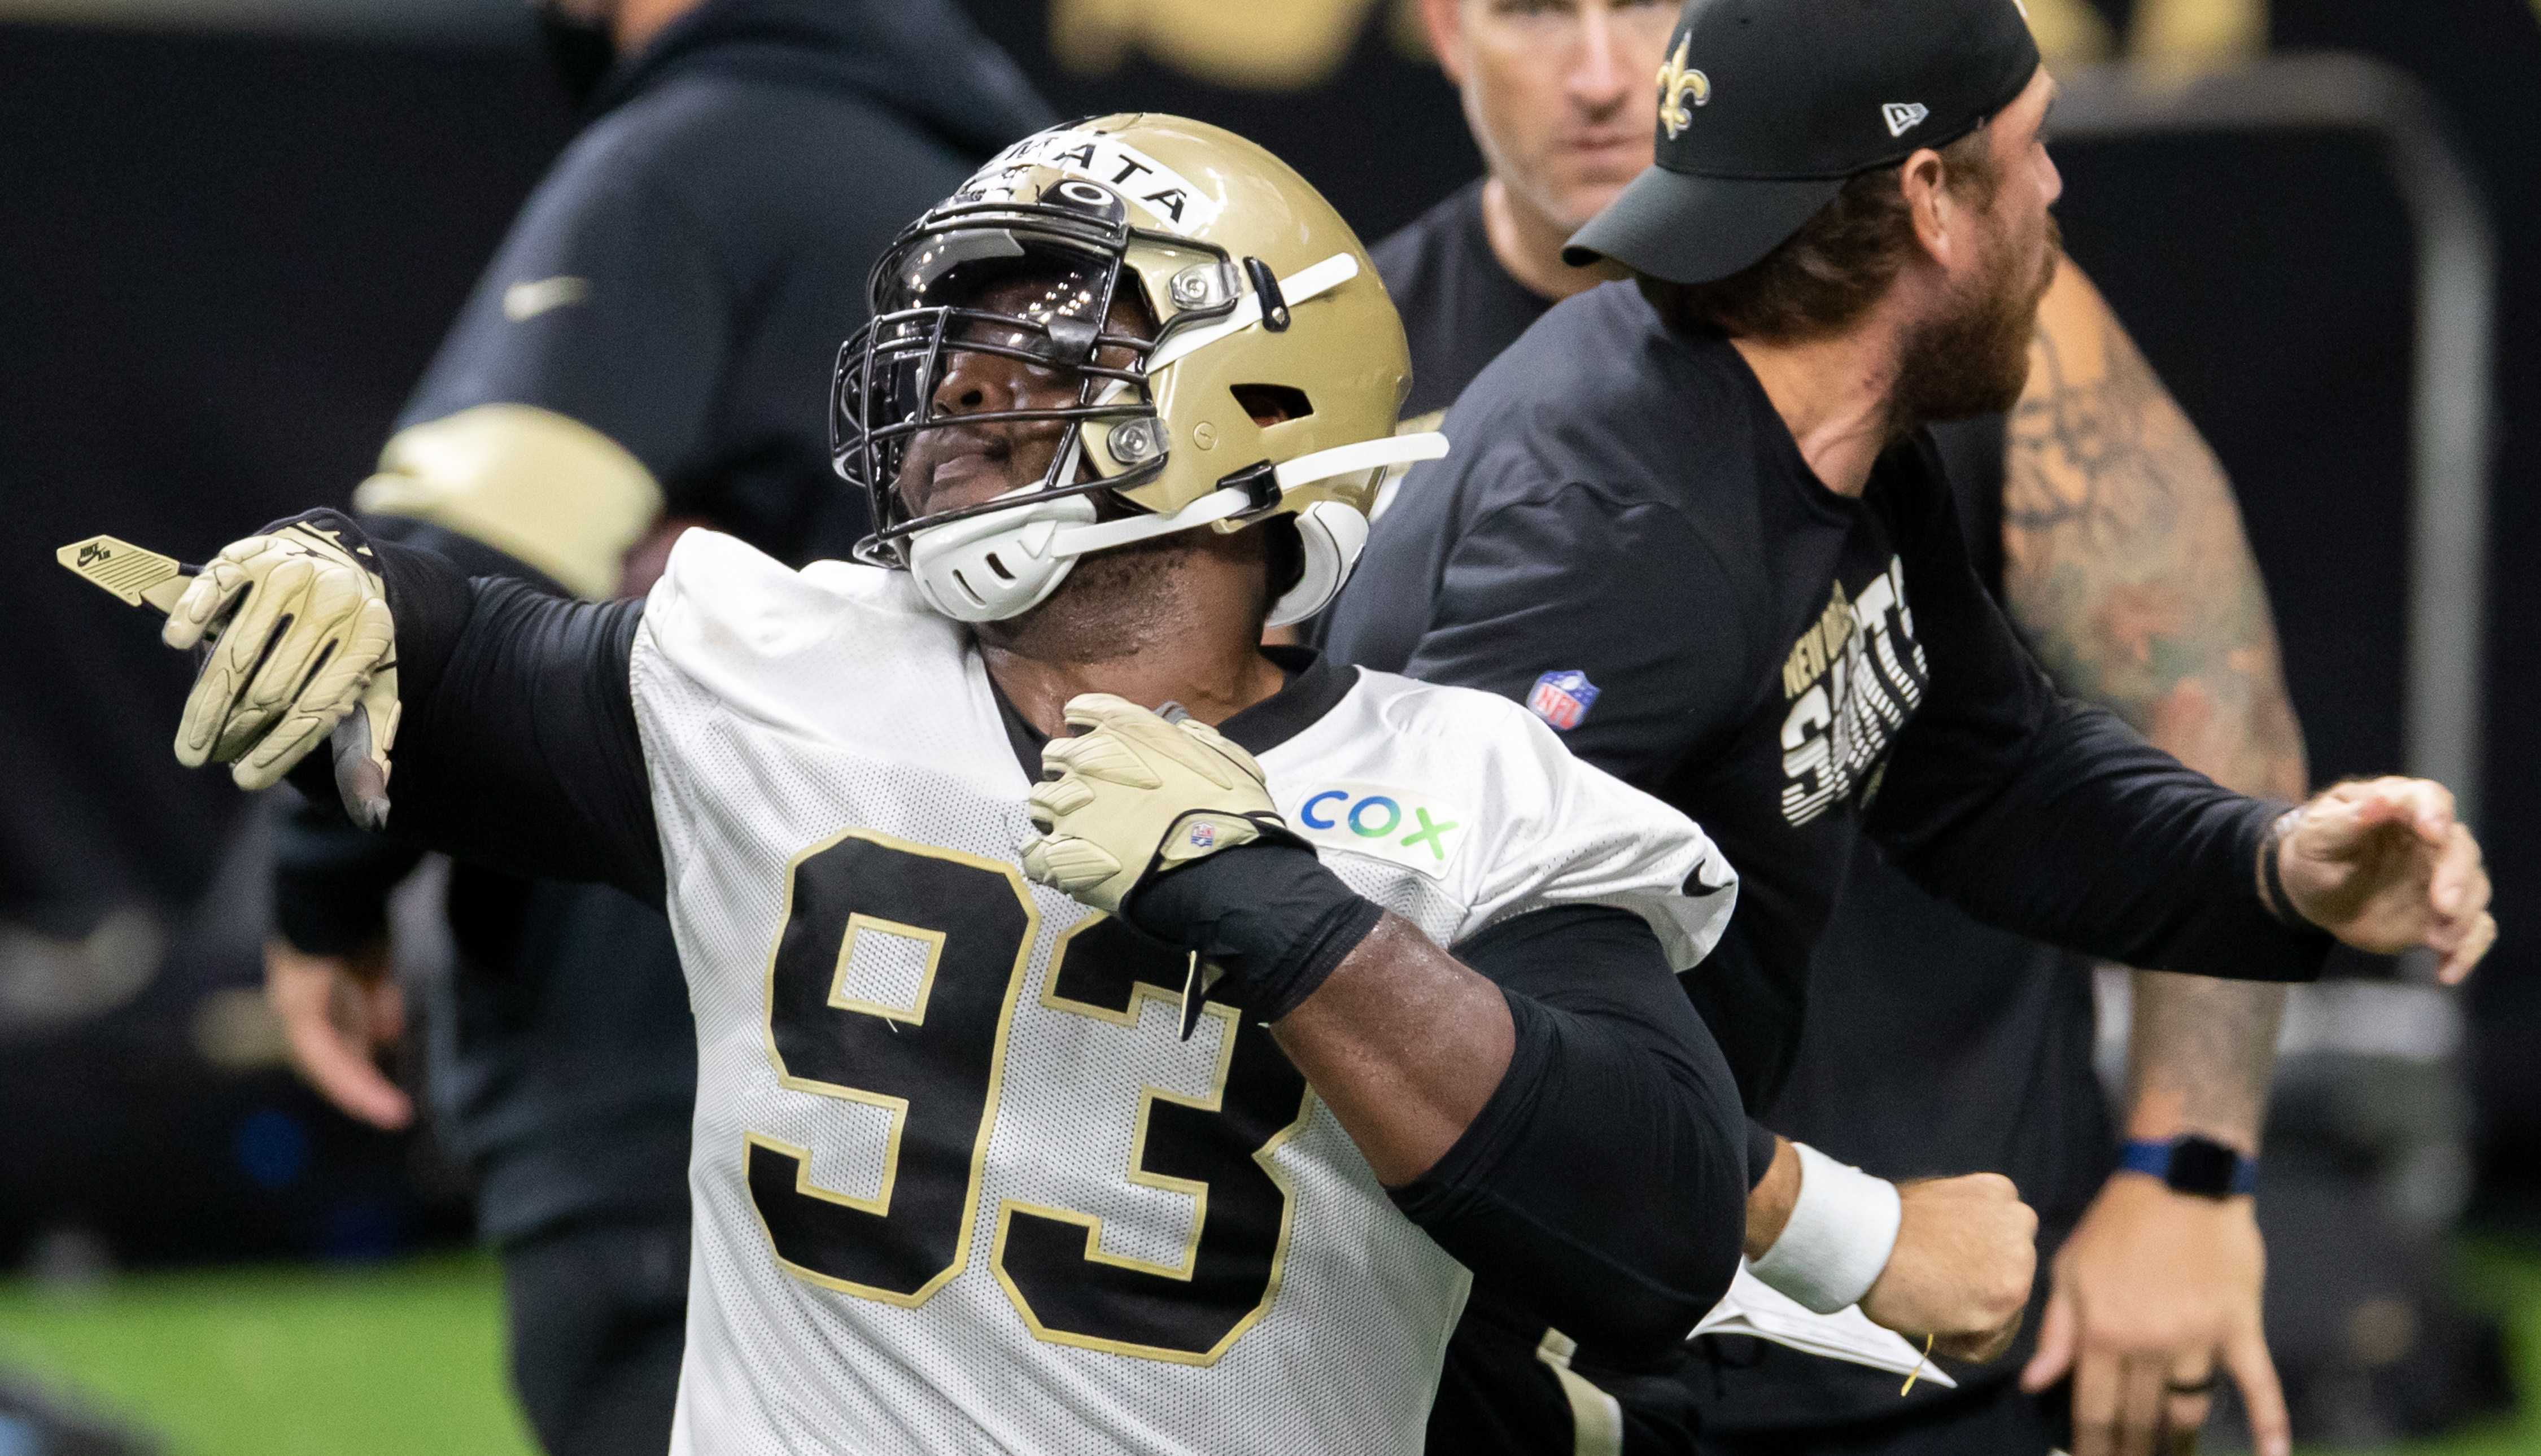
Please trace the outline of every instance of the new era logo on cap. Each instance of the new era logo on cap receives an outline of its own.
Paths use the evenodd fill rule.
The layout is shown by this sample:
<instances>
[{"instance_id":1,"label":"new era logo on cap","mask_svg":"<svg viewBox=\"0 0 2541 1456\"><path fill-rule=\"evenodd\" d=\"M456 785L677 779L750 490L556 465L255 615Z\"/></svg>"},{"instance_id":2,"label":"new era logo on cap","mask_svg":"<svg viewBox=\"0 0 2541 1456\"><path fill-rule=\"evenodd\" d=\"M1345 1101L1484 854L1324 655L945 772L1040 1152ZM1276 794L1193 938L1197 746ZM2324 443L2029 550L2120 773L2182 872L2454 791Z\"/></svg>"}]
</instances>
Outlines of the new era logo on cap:
<instances>
[{"instance_id":1,"label":"new era logo on cap","mask_svg":"<svg viewBox=\"0 0 2541 1456\"><path fill-rule=\"evenodd\" d=\"M1892 137L1902 137L1906 132L1923 123L1929 114L1928 109L1921 104L1888 103L1883 106L1883 114Z\"/></svg>"}]
</instances>

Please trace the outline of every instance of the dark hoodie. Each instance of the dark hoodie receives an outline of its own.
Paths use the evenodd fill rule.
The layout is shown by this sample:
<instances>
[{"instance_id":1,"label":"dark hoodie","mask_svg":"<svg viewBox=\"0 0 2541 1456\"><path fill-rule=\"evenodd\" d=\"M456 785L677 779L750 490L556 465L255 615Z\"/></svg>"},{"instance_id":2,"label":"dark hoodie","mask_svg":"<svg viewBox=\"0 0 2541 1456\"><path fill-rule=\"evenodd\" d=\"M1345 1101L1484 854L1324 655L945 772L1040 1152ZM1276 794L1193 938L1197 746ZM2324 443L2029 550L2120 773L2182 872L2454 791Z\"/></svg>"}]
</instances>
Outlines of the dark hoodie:
<instances>
[{"instance_id":1,"label":"dark hoodie","mask_svg":"<svg viewBox=\"0 0 2541 1456\"><path fill-rule=\"evenodd\" d=\"M594 116L530 199L400 417L399 428L490 402L532 403L585 422L632 452L664 486L669 515L699 518L792 562L842 555L865 529L865 505L831 473L827 399L835 350L863 321L866 274L886 243L1001 145L1053 120L1015 68L945 0L709 0L618 65L594 100ZM524 883L462 869L449 896L461 965L432 1006L431 1096L443 1132L480 1173L479 1226L507 1243L575 1223L686 1218L686 1164L696 1053L676 952L662 915L608 888ZM278 851L276 923L302 949L340 953L379 933L386 891L415 863L411 852L306 810L284 827ZM473 571L536 576L478 542L385 521L381 531L441 548ZM515 285L561 278L582 284L514 294Z\"/></svg>"},{"instance_id":2,"label":"dark hoodie","mask_svg":"<svg viewBox=\"0 0 2541 1456\"><path fill-rule=\"evenodd\" d=\"M401 427L496 400L542 405L588 423L631 451L666 488L670 514L699 516L789 561L842 555L862 532L863 502L837 484L828 466L828 390L835 348L863 319L866 274L887 242L999 147L1053 120L1017 69L946 0L708 0L618 65L594 100L594 117L531 198L399 422ZM562 276L588 280L580 298L521 321L506 316L506 295L515 285Z\"/></svg>"}]
</instances>

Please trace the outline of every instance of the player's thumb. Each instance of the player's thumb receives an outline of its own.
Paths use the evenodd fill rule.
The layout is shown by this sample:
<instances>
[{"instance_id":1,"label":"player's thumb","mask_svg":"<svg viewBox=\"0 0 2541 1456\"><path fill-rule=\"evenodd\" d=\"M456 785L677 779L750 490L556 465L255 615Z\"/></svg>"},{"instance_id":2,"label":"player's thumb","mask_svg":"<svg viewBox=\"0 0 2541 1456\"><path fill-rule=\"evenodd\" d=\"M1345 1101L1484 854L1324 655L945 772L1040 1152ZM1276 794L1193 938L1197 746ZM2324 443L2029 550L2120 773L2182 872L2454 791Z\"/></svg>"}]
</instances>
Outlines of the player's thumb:
<instances>
[{"instance_id":1,"label":"player's thumb","mask_svg":"<svg viewBox=\"0 0 2541 1456\"><path fill-rule=\"evenodd\" d=\"M2242 1395L2255 1456L2289 1456L2291 1448L2290 1421L2280 1379L2266 1346L2263 1332L2256 1327L2242 1330L2228 1341L2222 1352L2224 1366Z\"/></svg>"},{"instance_id":2,"label":"player's thumb","mask_svg":"<svg viewBox=\"0 0 2541 1456\"><path fill-rule=\"evenodd\" d=\"M2021 1388L2030 1395L2042 1392L2064 1378L2072 1366L2078 1341L2078 1321L2070 1294L2061 1278L2050 1293L2041 1323L2037 1349L2021 1373Z\"/></svg>"}]
</instances>

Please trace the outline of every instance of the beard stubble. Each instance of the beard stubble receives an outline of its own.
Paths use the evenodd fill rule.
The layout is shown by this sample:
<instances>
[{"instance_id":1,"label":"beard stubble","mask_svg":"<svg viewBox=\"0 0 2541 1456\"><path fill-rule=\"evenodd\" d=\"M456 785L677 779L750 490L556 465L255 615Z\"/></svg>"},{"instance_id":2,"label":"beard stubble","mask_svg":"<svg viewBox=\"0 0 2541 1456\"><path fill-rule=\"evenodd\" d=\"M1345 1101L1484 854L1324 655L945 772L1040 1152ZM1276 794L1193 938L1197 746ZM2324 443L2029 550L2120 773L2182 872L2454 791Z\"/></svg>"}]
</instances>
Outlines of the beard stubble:
<instances>
[{"instance_id":1,"label":"beard stubble","mask_svg":"<svg viewBox=\"0 0 2541 1456\"><path fill-rule=\"evenodd\" d=\"M2061 229L2052 214L2046 218L2041 261L2032 275L2005 256L1981 272L1992 284L1974 289L1909 335L1901 361L1898 406L1900 434L1921 425L2004 412L2016 404L2026 384L2039 308L2061 258ZM1989 246L1994 253L2009 255L2010 244L1998 240Z\"/></svg>"}]
</instances>

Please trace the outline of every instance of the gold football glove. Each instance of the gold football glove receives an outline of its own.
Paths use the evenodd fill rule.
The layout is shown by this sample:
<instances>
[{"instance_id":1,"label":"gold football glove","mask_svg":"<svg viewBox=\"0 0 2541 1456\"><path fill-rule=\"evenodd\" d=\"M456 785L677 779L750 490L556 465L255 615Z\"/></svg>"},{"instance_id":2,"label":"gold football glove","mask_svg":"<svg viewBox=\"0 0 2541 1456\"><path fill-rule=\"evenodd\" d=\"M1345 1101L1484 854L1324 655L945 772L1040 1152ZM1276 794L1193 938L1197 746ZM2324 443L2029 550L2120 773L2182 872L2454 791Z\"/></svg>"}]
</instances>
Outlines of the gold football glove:
<instances>
[{"instance_id":1,"label":"gold football glove","mask_svg":"<svg viewBox=\"0 0 2541 1456\"><path fill-rule=\"evenodd\" d=\"M1026 875L1091 907L1117 915L1137 889L1154 877L1220 851L1267 837L1294 838L1268 792L1261 766L1248 753L1215 730L1188 716L1174 721L1113 694L1079 694L1065 705L1066 722L1086 732L1053 740L1044 748L1045 780L1029 793L1031 820L1040 833L1022 847Z\"/></svg>"},{"instance_id":2,"label":"gold football glove","mask_svg":"<svg viewBox=\"0 0 2541 1456\"><path fill-rule=\"evenodd\" d=\"M356 526L336 513L322 510L234 543L204 566L170 609L162 640L181 650L210 643L176 735L175 756L188 767L227 762L236 784L251 791L270 787L330 734L336 735L336 777L348 810L369 828L386 821L388 758L399 716L392 618L377 559Z\"/></svg>"}]
</instances>

